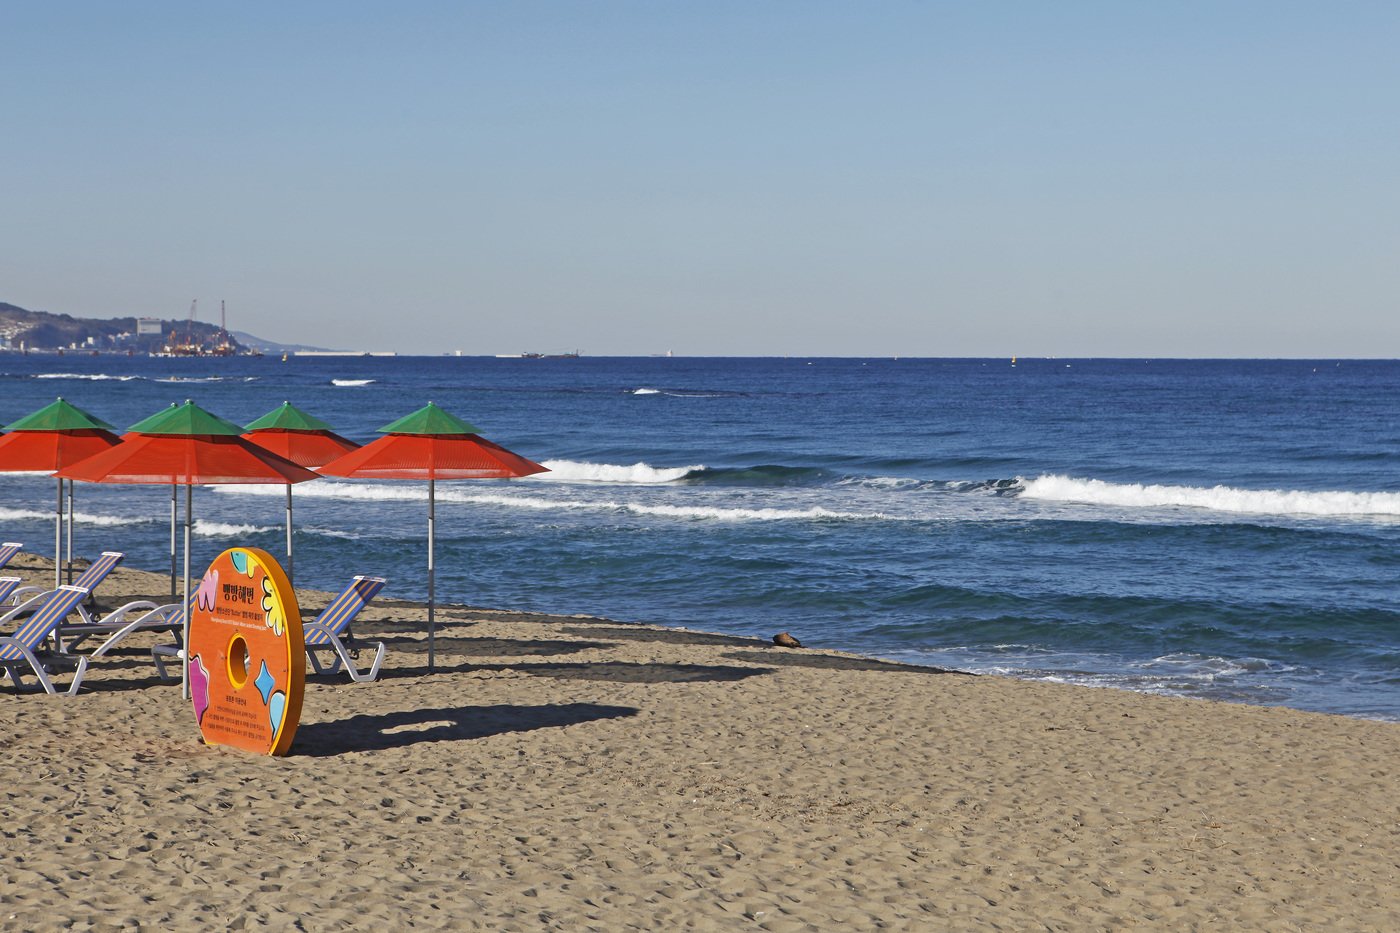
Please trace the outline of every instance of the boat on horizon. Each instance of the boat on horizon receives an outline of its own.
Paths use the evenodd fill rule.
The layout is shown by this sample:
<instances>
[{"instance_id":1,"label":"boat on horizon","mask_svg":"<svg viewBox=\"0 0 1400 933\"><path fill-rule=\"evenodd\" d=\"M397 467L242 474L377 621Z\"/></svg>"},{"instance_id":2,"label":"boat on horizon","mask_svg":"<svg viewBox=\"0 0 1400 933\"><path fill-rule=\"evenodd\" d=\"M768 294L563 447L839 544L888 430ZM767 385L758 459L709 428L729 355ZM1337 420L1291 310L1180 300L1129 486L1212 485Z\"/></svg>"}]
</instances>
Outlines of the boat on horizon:
<instances>
[{"instance_id":1,"label":"boat on horizon","mask_svg":"<svg viewBox=\"0 0 1400 933\"><path fill-rule=\"evenodd\" d=\"M575 350L570 352L552 353L547 353L529 352L513 354L496 354L494 358L503 359L576 359L580 357L581 351Z\"/></svg>"}]
</instances>

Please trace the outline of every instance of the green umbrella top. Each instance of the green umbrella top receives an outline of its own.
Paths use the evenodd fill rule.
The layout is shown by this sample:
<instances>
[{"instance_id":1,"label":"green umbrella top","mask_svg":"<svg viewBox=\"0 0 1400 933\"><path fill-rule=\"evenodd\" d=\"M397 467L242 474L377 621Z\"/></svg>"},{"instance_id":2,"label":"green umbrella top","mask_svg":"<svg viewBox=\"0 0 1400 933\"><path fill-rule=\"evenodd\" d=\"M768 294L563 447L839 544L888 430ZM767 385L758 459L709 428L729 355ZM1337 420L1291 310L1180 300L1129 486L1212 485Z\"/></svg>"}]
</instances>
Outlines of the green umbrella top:
<instances>
[{"instance_id":1,"label":"green umbrella top","mask_svg":"<svg viewBox=\"0 0 1400 933\"><path fill-rule=\"evenodd\" d=\"M479 429L429 402L425 407L378 429L379 433L419 435L480 434Z\"/></svg>"},{"instance_id":2,"label":"green umbrella top","mask_svg":"<svg viewBox=\"0 0 1400 933\"><path fill-rule=\"evenodd\" d=\"M245 432L268 430L334 432L330 425L284 401L283 404L250 423L244 428Z\"/></svg>"},{"instance_id":3,"label":"green umbrella top","mask_svg":"<svg viewBox=\"0 0 1400 933\"><path fill-rule=\"evenodd\" d=\"M63 431L86 430L115 430L112 425L67 402L60 397L54 402L6 426L5 431Z\"/></svg>"},{"instance_id":4,"label":"green umbrella top","mask_svg":"<svg viewBox=\"0 0 1400 933\"><path fill-rule=\"evenodd\" d=\"M131 426L129 432L153 435L240 435L244 432L242 427L212 414L187 399L183 406L172 403L170 407Z\"/></svg>"}]
</instances>

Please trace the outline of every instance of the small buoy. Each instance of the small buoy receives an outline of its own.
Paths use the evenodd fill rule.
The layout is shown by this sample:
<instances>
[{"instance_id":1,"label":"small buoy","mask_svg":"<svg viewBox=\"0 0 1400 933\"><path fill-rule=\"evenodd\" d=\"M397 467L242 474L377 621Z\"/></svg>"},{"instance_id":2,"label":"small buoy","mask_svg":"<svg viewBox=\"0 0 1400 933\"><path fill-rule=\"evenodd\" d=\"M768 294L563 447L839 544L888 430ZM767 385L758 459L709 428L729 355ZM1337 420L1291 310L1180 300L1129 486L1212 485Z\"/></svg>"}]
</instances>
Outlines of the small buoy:
<instances>
[{"instance_id":1,"label":"small buoy","mask_svg":"<svg viewBox=\"0 0 1400 933\"><path fill-rule=\"evenodd\" d=\"M801 644L797 639L787 632L783 632L773 636L773 642L776 646L788 648L802 648Z\"/></svg>"}]
</instances>

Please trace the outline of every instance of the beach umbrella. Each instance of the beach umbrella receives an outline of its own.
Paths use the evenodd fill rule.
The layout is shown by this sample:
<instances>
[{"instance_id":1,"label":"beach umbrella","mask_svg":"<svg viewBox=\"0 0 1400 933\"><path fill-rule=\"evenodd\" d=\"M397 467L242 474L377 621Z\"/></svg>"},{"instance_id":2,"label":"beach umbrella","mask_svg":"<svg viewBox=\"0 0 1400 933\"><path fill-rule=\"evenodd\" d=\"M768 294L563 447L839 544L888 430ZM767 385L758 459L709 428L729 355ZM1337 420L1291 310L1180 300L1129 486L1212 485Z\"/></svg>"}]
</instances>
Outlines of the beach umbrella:
<instances>
[{"instance_id":1,"label":"beach umbrella","mask_svg":"<svg viewBox=\"0 0 1400 933\"><path fill-rule=\"evenodd\" d=\"M301 466L309 468L319 467L360 446L334 432L328 424L284 401L282 405L245 426L244 438ZM289 579L294 581L292 485L286 485L286 536L287 574Z\"/></svg>"},{"instance_id":2,"label":"beach umbrella","mask_svg":"<svg viewBox=\"0 0 1400 933\"><path fill-rule=\"evenodd\" d=\"M6 426L3 430L11 432L0 438L0 472L33 471L50 473L120 443L111 425L60 398L54 402ZM57 479L57 505L55 515L55 588L61 583L60 567L66 563L69 582L71 582L73 503L72 481L67 482L67 560L62 560L64 513L64 478Z\"/></svg>"},{"instance_id":3,"label":"beach umbrella","mask_svg":"<svg viewBox=\"0 0 1400 933\"><path fill-rule=\"evenodd\" d=\"M497 478L514 478L547 471L544 467L479 436L478 429L429 402L424 408L379 429L384 436L325 465L319 470L322 474L356 478L426 480L428 488L427 590L428 596L429 671L435 667L435 485L438 480Z\"/></svg>"},{"instance_id":4,"label":"beach umbrella","mask_svg":"<svg viewBox=\"0 0 1400 933\"><path fill-rule=\"evenodd\" d=\"M241 438L242 428L186 401L133 425L119 444L58 472L65 478L98 483L155 484L185 487L183 645L188 643L193 486L199 484L294 483L319 478L317 474ZM183 692L188 697L188 672L186 663Z\"/></svg>"}]
</instances>

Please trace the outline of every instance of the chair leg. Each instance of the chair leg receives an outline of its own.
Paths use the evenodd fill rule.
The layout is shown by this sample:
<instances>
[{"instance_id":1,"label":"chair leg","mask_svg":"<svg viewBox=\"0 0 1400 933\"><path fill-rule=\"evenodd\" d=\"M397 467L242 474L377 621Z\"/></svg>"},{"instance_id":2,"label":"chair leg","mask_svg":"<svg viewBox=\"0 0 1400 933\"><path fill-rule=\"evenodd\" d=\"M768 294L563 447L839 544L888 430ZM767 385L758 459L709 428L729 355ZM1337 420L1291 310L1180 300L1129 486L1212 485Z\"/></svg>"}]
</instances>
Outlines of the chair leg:
<instances>
[{"instance_id":1,"label":"chair leg","mask_svg":"<svg viewBox=\"0 0 1400 933\"><path fill-rule=\"evenodd\" d=\"M181 678L172 676L168 673L163 658L178 658L183 664L183 649L178 645L156 645L151 651L153 661L157 669L158 677L163 683L171 683L176 682Z\"/></svg>"},{"instance_id":2,"label":"chair leg","mask_svg":"<svg viewBox=\"0 0 1400 933\"><path fill-rule=\"evenodd\" d=\"M72 681L64 695L71 697L77 695L79 689L85 675L89 662L89 658L85 657L81 657L74 673Z\"/></svg>"},{"instance_id":3,"label":"chair leg","mask_svg":"<svg viewBox=\"0 0 1400 933\"><path fill-rule=\"evenodd\" d=\"M334 675L340 671L343 659L340 649L335 645L318 645L316 646L307 646L306 653L316 675ZM318 654L318 650L334 649L334 662L328 665L324 664Z\"/></svg>"},{"instance_id":4,"label":"chair leg","mask_svg":"<svg viewBox=\"0 0 1400 933\"><path fill-rule=\"evenodd\" d=\"M362 675L361 682L367 682L376 680L379 675L380 669L386 653L386 646L384 642L378 642L374 658L370 669L366 674Z\"/></svg>"}]
</instances>

